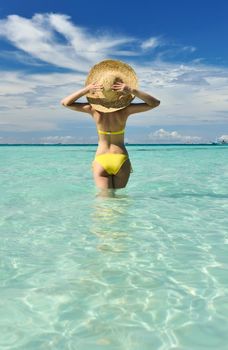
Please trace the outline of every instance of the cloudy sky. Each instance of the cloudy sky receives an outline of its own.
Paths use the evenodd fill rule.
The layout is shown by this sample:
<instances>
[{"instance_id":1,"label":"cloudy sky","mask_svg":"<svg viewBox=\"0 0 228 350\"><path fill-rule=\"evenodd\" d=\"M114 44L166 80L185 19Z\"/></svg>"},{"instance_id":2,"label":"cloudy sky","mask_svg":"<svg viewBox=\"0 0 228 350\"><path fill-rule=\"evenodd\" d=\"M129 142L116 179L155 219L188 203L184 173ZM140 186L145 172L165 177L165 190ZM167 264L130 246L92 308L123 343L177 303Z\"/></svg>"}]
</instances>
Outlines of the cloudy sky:
<instances>
[{"instance_id":1,"label":"cloudy sky","mask_svg":"<svg viewBox=\"0 0 228 350\"><path fill-rule=\"evenodd\" d=\"M96 63L107 58L119 59L131 64L139 77L140 89L150 93L161 101L159 108L129 118L127 132L128 143L206 142L220 138L228 138L228 47L227 43L228 27L227 15L228 5L225 0L219 1L163 1L143 0L138 3L126 0L88 2L52 0L31 2L15 0L6 2L0 6L0 68L1 72L0 87L0 143L96 143L97 139L95 127L90 116L65 109L59 104L62 98L83 86L88 70Z\"/></svg>"}]
</instances>

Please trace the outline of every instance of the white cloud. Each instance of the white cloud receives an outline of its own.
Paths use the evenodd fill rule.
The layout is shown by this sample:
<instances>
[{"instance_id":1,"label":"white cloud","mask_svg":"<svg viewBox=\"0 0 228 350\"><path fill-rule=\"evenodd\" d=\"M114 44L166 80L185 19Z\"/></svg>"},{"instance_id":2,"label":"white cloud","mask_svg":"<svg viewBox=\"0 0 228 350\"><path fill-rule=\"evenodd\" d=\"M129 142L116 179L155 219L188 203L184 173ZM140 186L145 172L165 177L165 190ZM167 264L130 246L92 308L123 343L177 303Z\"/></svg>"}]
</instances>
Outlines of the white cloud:
<instances>
[{"instance_id":1,"label":"white cloud","mask_svg":"<svg viewBox=\"0 0 228 350\"><path fill-rule=\"evenodd\" d=\"M30 19L25 18L17 15L10 15L6 19L0 20L0 35L7 39L17 48L25 52L35 58L59 67L67 68L85 72L92 64L109 56L111 51L115 56L115 50L119 50L123 46L135 40L129 37L118 37L108 34L89 34L86 30L72 24L69 16L58 14L36 14Z\"/></svg>"},{"instance_id":2,"label":"white cloud","mask_svg":"<svg viewBox=\"0 0 228 350\"><path fill-rule=\"evenodd\" d=\"M9 72L0 71L1 76L0 111L1 109L0 122L1 131L15 131L20 132L43 131L59 130L59 124L71 122L79 123L87 119L84 113L76 113L66 109L60 105L60 100L66 95L80 88L84 85L85 75L78 73L58 73L40 74L36 73L32 74L28 74L22 71Z\"/></svg>"},{"instance_id":3,"label":"white cloud","mask_svg":"<svg viewBox=\"0 0 228 350\"><path fill-rule=\"evenodd\" d=\"M75 137L71 136L48 136L46 137L41 137L40 139L41 143L48 144L54 144L58 143L69 144L75 143Z\"/></svg>"},{"instance_id":4,"label":"white cloud","mask_svg":"<svg viewBox=\"0 0 228 350\"><path fill-rule=\"evenodd\" d=\"M195 136L182 135L176 131L167 131L163 129L160 129L152 133L149 134L149 138L151 141L161 143L159 142L170 143L198 143L202 141L201 137Z\"/></svg>"},{"instance_id":5,"label":"white cloud","mask_svg":"<svg viewBox=\"0 0 228 350\"><path fill-rule=\"evenodd\" d=\"M40 137L37 141L38 143L47 144L60 144L58 143L65 144L75 144L79 143L83 144L92 143L97 143L97 137L96 135L92 136L85 136L87 135L81 136L61 136L57 135L59 136L52 136Z\"/></svg>"},{"instance_id":6,"label":"white cloud","mask_svg":"<svg viewBox=\"0 0 228 350\"><path fill-rule=\"evenodd\" d=\"M152 49L153 49L161 45L161 40L156 37L152 37L142 42L141 47L143 50Z\"/></svg>"},{"instance_id":7,"label":"white cloud","mask_svg":"<svg viewBox=\"0 0 228 350\"><path fill-rule=\"evenodd\" d=\"M228 106L228 69L202 65L180 65L154 61L150 64L138 65L132 60L131 64L137 72L141 89L150 93L161 100L161 105L154 110L138 115L131 116L128 124L146 126L157 125L161 126L170 125L194 125L206 123L226 123ZM2 111L0 121L2 130L9 131L19 131L44 130L52 127L56 130L59 124L71 121L78 123L85 120L85 115L67 110L60 106L59 102L63 97L84 86L86 74L82 73L30 73L19 71L1 71L1 84L0 103Z\"/></svg>"},{"instance_id":8,"label":"white cloud","mask_svg":"<svg viewBox=\"0 0 228 350\"><path fill-rule=\"evenodd\" d=\"M228 143L228 135L223 135L219 137L218 140L220 141L224 141Z\"/></svg>"},{"instance_id":9,"label":"white cloud","mask_svg":"<svg viewBox=\"0 0 228 350\"><path fill-rule=\"evenodd\" d=\"M196 50L196 48L192 46L185 46L181 49L184 51L195 52Z\"/></svg>"}]
</instances>

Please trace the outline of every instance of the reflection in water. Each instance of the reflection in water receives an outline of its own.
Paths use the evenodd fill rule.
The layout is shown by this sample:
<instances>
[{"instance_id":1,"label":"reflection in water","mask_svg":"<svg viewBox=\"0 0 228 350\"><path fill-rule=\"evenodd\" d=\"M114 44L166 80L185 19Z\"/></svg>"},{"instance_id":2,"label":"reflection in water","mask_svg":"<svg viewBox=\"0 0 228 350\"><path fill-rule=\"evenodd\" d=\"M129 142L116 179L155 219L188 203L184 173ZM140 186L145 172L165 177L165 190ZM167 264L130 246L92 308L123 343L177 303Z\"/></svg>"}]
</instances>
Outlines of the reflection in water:
<instances>
[{"instance_id":1,"label":"reflection in water","mask_svg":"<svg viewBox=\"0 0 228 350\"><path fill-rule=\"evenodd\" d=\"M116 197L116 193L117 193L115 189L101 189L99 193L98 192L97 197L109 198L113 198Z\"/></svg>"},{"instance_id":2,"label":"reflection in water","mask_svg":"<svg viewBox=\"0 0 228 350\"><path fill-rule=\"evenodd\" d=\"M90 232L94 235L96 235L99 239L98 249L103 251L122 252L126 251L126 240L131 239L127 230L128 225L126 225L126 222L129 222L130 210L129 211L133 199L129 195L123 194L117 191L113 190L106 190L100 192L94 199L91 216L91 225Z\"/></svg>"}]
</instances>

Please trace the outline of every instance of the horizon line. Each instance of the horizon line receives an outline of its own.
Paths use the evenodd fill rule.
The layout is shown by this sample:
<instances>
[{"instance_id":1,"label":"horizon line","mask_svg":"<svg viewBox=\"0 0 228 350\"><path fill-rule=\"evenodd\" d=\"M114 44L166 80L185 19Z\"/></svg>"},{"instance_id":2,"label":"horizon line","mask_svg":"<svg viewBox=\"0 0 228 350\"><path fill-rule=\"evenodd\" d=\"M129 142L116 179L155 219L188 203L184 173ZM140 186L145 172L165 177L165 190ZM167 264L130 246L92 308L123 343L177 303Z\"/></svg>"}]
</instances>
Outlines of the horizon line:
<instances>
[{"instance_id":1,"label":"horizon line","mask_svg":"<svg viewBox=\"0 0 228 350\"><path fill-rule=\"evenodd\" d=\"M73 144L65 143L0 143L0 146L98 146L98 144L96 143L71 143ZM135 146L139 145L148 146L162 146L162 145L166 146L173 145L177 146L179 145L190 146L209 145L215 146L216 145L228 145L228 143L227 143L205 142L203 143L125 143L126 146Z\"/></svg>"}]
</instances>

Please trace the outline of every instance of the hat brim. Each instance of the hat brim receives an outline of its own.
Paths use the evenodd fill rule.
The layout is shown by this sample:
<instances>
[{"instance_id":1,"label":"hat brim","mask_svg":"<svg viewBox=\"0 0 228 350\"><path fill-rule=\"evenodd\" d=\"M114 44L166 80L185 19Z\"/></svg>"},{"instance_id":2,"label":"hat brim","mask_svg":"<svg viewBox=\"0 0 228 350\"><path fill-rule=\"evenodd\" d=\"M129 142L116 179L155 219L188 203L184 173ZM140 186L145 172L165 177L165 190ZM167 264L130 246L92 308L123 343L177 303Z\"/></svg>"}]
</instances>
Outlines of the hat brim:
<instances>
[{"instance_id":1,"label":"hat brim","mask_svg":"<svg viewBox=\"0 0 228 350\"><path fill-rule=\"evenodd\" d=\"M131 95L123 96L124 97L120 100L108 102L105 98L98 98L88 97L87 95L87 99L90 104L95 110L103 112L112 112L123 109L129 105L135 97L136 96L129 94Z\"/></svg>"}]
</instances>

